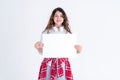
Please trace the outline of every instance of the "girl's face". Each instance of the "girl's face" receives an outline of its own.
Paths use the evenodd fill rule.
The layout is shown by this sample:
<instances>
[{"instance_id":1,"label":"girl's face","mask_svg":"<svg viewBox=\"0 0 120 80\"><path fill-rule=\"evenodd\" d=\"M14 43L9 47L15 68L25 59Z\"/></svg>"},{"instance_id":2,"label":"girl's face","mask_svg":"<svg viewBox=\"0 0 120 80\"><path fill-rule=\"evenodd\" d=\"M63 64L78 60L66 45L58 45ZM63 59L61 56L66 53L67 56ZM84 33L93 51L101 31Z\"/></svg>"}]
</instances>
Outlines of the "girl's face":
<instances>
[{"instance_id":1,"label":"girl's face","mask_svg":"<svg viewBox=\"0 0 120 80\"><path fill-rule=\"evenodd\" d=\"M60 11L56 11L55 16L54 14L54 19L55 25L56 27L60 27L62 24L64 20L63 15Z\"/></svg>"}]
</instances>

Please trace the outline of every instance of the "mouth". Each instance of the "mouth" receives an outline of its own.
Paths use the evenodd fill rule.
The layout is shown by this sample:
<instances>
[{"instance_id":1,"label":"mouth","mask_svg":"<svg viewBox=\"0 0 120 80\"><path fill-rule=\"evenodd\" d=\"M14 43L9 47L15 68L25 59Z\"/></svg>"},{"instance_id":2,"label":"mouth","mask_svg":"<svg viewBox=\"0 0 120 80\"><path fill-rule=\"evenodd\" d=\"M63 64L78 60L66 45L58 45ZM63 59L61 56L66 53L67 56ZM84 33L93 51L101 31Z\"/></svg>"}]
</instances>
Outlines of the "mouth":
<instances>
[{"instance_id":1,"label":"mouth","mask_svg":"<svg viewBox=\"0 0 120 80\"><path fill-rule=\"evenodd\" d=\"M61 22L61 20L57 20L57 22Z\"/></svg>"}]
</instances>

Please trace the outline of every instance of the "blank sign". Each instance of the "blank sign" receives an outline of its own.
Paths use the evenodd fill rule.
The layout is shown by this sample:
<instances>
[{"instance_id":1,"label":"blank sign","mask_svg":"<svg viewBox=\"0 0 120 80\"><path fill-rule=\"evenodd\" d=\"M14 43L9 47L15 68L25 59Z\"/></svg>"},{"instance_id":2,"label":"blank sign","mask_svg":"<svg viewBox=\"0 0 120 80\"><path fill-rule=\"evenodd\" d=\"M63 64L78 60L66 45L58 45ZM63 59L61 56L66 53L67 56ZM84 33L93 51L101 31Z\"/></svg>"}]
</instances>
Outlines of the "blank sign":
<instances>
[{"instance_id":1,"label":"blank sign","mask_svg":"<svg viewBox=\"0 0 120 80\"><path fill-rule=\"evenodd\" d=\"M76 35L74 34L44 34L43 33L42 38L44 44L43 51L43 57L48 57L55 58L53 57L57 58L64 57L72 58L77 56L76 52L76 48L75 50L74 46L76 43Z\"/></svg>"}]
</instances>

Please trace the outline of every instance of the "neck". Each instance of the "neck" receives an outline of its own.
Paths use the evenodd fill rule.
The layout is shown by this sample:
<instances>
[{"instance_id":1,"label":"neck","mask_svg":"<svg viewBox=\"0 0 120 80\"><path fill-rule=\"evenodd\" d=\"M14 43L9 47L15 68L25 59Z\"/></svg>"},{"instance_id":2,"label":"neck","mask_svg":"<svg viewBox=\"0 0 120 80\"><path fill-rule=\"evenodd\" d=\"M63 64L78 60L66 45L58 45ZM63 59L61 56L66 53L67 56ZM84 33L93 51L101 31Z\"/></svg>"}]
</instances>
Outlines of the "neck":
<instances>
[{"instance_id":1,"label":"neck","mask_svg":"<svg viewBox=\"0 0 120 80\"><path fill-rule=\"evenodd\" d=\"M58 28L59 28L63 25L54 25Z\"/></svg>"}]
</instances>

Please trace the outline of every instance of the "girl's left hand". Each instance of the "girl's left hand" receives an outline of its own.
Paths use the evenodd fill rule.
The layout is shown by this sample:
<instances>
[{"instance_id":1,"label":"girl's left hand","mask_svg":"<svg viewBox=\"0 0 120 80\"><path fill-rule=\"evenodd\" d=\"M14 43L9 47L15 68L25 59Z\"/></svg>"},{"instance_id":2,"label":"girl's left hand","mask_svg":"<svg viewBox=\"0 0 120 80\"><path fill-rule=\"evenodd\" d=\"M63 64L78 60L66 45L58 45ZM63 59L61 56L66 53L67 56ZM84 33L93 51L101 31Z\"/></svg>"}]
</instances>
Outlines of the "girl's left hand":
<instances>
[{"instance_id":1,"label":"girl's left hand","mask_svg":"<svg viewBox=\"0 0 120 80\"><path fill-rule=\"evenodd\" d=\"M74 46L78 54L79 53L80 53L82 49L83 48L79 45L77 44Z\"/></svg>"}]
</instances>

